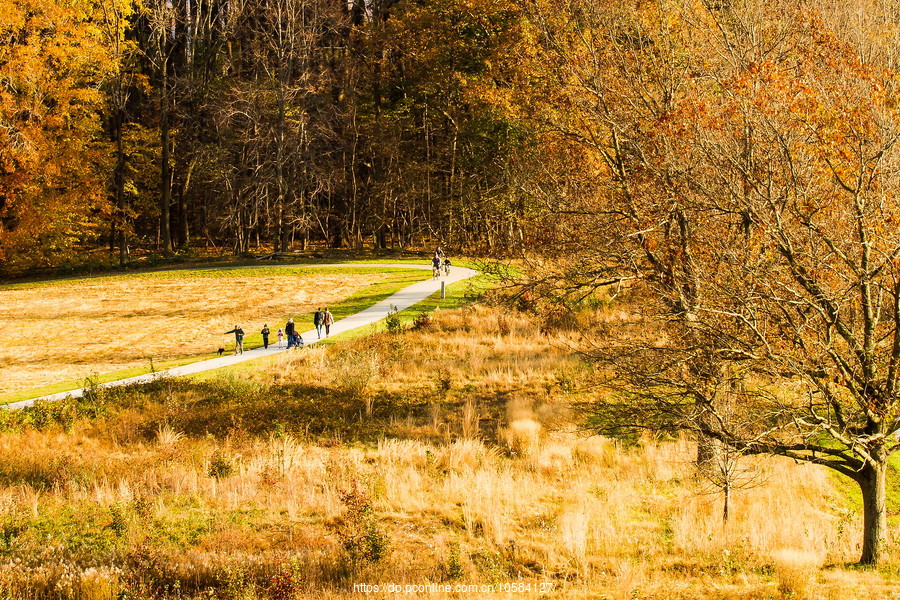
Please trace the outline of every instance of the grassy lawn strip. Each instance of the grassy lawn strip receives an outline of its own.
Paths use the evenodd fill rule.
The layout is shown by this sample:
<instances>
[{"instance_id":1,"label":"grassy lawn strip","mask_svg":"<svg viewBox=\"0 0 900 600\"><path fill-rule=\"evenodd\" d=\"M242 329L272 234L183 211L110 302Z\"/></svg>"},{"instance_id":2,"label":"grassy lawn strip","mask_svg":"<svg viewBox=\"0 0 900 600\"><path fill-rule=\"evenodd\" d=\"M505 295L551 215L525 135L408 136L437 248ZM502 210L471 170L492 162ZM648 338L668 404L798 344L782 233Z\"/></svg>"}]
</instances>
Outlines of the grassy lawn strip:
<instances>
[{"instance_id":1,"label":"grassy lawn strip","mask_svg":"<svg viewBox=\"0 0 900 600\"><path fill-rule=\"evenodd\" d=\"M0 281L0 289L30 289L76 283L82 281L101 278L113 281L133 279L175 279L185 277L227 277L235 270L246 276L287 275L341 273L350 274L371 272L374 267L336 267L330 268L324 265L358 264L363 265L392 264L430 266L430 257L422 258L386 258L346 259L314 259L298 258L297 262L267 263L241 261L206 263L194 265L176 265L123 273L105 273L94 275L81 275L36 281L4 282ZM480 261L459 259L455 260L451 257L454 266L479 269ZM387 273L405 271L403 268L386 268L381 271Z\"/></svg>"},{"instance_id":2,"label":"grassy lawn strip","mask_svg":"<svg viewBox=\"0 0 900 600\"><path fill-rule=\"evenodd\" d=\"M189 268L175 268L129 273L70 278L31 282L0 284L0 290L19 290L78 284L84 281L96 279L103 279L111 282L118 281L161 279L209 278L214 277L226 278L238 275L245 277L278 276L303 276L327 274L367 274L377 269L380 273L409 273L410 269L393 267L383 268L371 266L349 267L338 267L318 266L313 262L301 264L269 265L242 265L204 266ZM428 266L422 261L410 261L402 260L393 264L418 264ZM338 261L324 261L320 264L342 264ZM346 261L346 264L358 264L357 261ZM375 264L379 261L361 261Z\"/></svg>"},{"instance_id":3,"label":"grassy lawn strip","mask_svg":"<svg viewBox=\"0 0 900 600\"><path fill-rule=\"evenodd\" d=\"M0 395L0 405L11 403L61 392L74 390L86 387L89 383L100 384L147 374L153 371L161 371L192 363L217 357L216 353L209 354L169 361L153 363L152 370L148 360L148 365L112 372L94 375L89 378L68 380L44 387L28 389Z\"/></svg>"}]
</instances>

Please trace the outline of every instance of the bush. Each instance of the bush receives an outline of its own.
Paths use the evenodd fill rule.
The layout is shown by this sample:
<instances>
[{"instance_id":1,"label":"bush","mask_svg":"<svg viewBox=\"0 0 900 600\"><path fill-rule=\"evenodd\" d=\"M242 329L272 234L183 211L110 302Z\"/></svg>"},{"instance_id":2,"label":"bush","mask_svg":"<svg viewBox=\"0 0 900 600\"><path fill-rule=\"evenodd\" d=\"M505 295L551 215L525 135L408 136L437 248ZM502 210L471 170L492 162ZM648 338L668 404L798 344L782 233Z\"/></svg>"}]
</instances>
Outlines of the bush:
<instances>
[{"instance_id":1,"label":"bush","mask_svg":"<svg viewBox=\"0 0 900 600\"><path fill-rule=\"evenodd\" d=\"M424 312L420 312L413 322L412 329L416 331L427 331L431 329L433 325L433 322L430 313L422 311Z\"/></svg>"},{"instance_id":2,"label":"bush","mask_svg":"<svg viewBox=\"0 0 900 600\"><path fill-rule=\"evenodd\" d=\"M399 316L397 307L392 304L390 310L385 319L385 324L388 331L393 334L400 334L404 329L402 321Z\"/></svg>"},{"instance_id":3,"label":"bush","mask_svg":"<svg viewBox=\"0 0 900 600\"><path fill-rule=\"evenodd\" d=\"M207 471L207 475L218 480L226 478L232 475L234 471L234 466L230 459L218 450L212 455Z\"/></svg>"},{"instance_id":4,"label":"bush","mask_svg":"<svg viewBox=\"0 0 900 600\"><path fill-rule=\"evenodd\" d=\"M355 482L351 488L340 492L340 499L347 509L344 519L337 532L342 546L354 563L366 562L377 563L385 556L388 548L388 537L379 527L369 493L359 482Z\"/></svg>"}]
</instances>

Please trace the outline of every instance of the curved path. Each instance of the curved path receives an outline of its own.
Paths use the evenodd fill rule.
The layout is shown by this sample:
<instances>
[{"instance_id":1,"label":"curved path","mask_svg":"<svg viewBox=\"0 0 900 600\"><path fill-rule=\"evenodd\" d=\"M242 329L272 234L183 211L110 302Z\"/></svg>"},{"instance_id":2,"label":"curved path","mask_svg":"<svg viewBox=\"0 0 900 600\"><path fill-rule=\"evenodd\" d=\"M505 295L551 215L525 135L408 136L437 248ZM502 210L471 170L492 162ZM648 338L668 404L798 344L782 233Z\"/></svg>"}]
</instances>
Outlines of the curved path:
<instances>
[{"instance_id":1,"label":"curved path","mask_svg":"<svg viewBox=\"0 0 900 600\"><path fill-rule=\"evenodd\" d=\"M393 307L400 311L419 303L441 289L441 283L447 285L470 278L477 274L475 270L459 267L451 267L450 274L437 279L432 278L413 284L360 312L337 321L331 326L331 334L335 335L374 323L386 317ZM188 375L223 367L286 351L285 349L270 345L268 349L258 348L246 350L242 354L225 356L193 363L157 372L104 383L99 387L110 387L149 382L161 378ZM432 270L430 265L356 263L350 264L281 265L281 266L326 267L334 268L341 267L404 268L427 270ZM83 388L7 404L1 408L16 409L31 406L38 400L53 401L70 397L77 398L84 394ZM321 341L316 338L316 330L300 332L306 345L311 345Z\"/></svg>"}]
</instances>

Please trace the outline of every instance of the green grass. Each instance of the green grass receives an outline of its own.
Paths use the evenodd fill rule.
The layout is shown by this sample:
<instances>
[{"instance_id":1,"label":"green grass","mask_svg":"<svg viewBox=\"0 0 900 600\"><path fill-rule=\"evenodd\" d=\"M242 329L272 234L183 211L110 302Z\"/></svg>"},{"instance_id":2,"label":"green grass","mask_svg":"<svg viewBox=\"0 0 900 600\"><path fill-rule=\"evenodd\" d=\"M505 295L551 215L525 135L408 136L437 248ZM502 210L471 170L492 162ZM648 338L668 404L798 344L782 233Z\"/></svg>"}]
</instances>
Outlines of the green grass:
<instances>
[{"instance_id":1,"label":"green grass","mask_svg":"<svg viewBox=\"0 0 900 600\"><path fill-rule=\"evenodd\" d=\"M886 495L889 527L893 528L900 525L900 455L894 454L889 458L886 481ZM829 470L835 486L846 503L846 507L857 513L862 514L863 510L863 502L861 490L858 484L850 478L835 471Z\"/></svg>"},{"instance_id":2,"label":"green grass","mask_svg":"<svg viewBox=\"0 0 900 600\"><path fill-rule=\"evenodd\" d=\"M101 279L112 281L159 279L209 278L213 277L224 278L237 276L246 277L281 276L283 277L331 274L342 274L347 275L371 273L374 269L387 274L416 272L403 268L383 268L362 266L358 267L335 267L317 266L313 262L301 265L254 265L250 266L232 265L217 267L178 268L146 271L131 273L60 279L2 284L0 290L23 289L31 289L64 285L76 285L86 281ZM403 260L395 264L425 264L421 261L413 261ZM340 264L335 261L324 261L320 264ZM376 264L379 261L361 261ZM349 264L357 261L345 261Z\"/></svg>"},{"instance_id":3,"label":"green grass","mask_svg":"<svg viewBox=\"0 0 900 600\"><path fill-rule=\"evenodd\" d=\"M138 367L100 374L96 374L87 379L73 379L38 388L27 389L0 395L0 405L11 403L61 392L75 390L86 386L91 382L95 384L100 384L161 371L196 362L217 357L216 353L209 353L175 360L160 362L152 362L152 368L149 360L146 366Z\"/></svg>"}]
</instances>

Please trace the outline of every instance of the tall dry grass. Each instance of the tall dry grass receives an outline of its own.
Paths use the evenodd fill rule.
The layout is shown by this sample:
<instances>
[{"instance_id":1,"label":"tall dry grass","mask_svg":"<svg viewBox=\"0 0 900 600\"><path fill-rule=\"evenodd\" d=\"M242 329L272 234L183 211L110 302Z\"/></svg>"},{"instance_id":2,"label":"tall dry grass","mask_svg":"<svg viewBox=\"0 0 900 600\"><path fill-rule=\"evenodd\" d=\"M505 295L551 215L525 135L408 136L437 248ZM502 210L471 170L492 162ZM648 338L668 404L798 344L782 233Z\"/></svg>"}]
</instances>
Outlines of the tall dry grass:
<instances>
[{"instance_id":1,"label":"tall dry grass","mask_svg":"<svg viewBox=\"0 0 900 600\"><path fill-rule=\"evenodd\" d=\"M449 444L384 439L374 448L323 447L286 436L240 443L188 439L169 433L166 441L128 447L92 443L73 467L32 480L49 482L41 489L24 481L5 488L0 496L0 523L56 521L61 525L50 557L24 529L13 536L20 555L60 565L59 573L19 565L2 566L8 591L26 579L41 587L45 577L74 586L112 589L129 565L115 564L114 554L93 557L106 564L98 571L78 571L63 521L73 518L66 507L87 506L112 523L121 514L123 532L109 537L127 554L149 546L162 555L176 551L182 555L181 575L161 569L154 576L190 587L189 571L216 571L218 562L257 554L273 562L281 551L305 564L316 559L319 579L307 584L340 591L347 565L336 533L346 526L343 493L360 485L370 494L381 533L389 542L389 552L370 576L385 582L439 580L446 565L447 539L460 547L460 569L471 582L495 576L507 582L520 577L556 582L568 595L585 589L626 597L640 590L666 589L675 580L705 598L698 576L725 584L742 574L748 578L745 590L755 586L799 597L817 593L827 584L817 582L822 564L853 560L856 540L841 531L831 516L829 480L813 470L784 461L765 465L770 478L757 488L736 493L732 522L722 524L717 498L700 495L688 458L694 452L689 442L646 443L626 450L609 440L583 437L574 432L552 432L541 437L526 453L510 454L477 440L460 439ZM4 441L35 457L55 444L79 444L77 433L68 440L31 433L3 436ZM207 522L189 542L167 540L159 528L187 529L200 512ZM235 466L232 475L219 478L210 475L210 463L218 452ZM759 574L769 567L775 575L769 580ZM202 580L219 581L209 572ZM819 548L815 556L801 549Z\"/></svg>"},{"instance_id":2,"label":"tall dry grass","mask_svg":"<svg viewBox=\"0 0 900 600\"><path fill-rule=\"evenodd\" d=\"M694 473L695 446L690 439L621 441L589 435L574 425L568 406L586 373L539 332L539 325L521 315L507 315L501 324L491 309L480 307L437 315L427 330L283 356L274 373L256 373L211 390L254 399L229 405L227 434L189 433L182 427L193 407L215 410L212 398L193 398L202 388L170 388L156 404L140 405L137 391L122 391L122 406L108 418L77 420L65 428L21 428L0 436L0 598L114 598L124 590L128 598L345 598L353 596L353 583L552 584L553 597L642 598L821 598L886 597L896 589L889 578L834 567L857 558L861 517L850 510L823 469L772 459L754 459L760 485L734 492L730 522L721 522L721 500ZM272 423L266 433L248 433L247 419L260 419L260 402L270 394L297 410L309 404L346 423L342 440L298 420ZM371 418L357 392L341 386L354 373L339 356L355 352L378 358L375 371L366 375L366 393L375 399ZM536 590L494 597L542 597ZM382 428L376 442L367 437L375 426ZM297 399L290 395L296 390L315 394ZM437 381L439 368L450 375Z\"/></svg>"}]
</instances>

